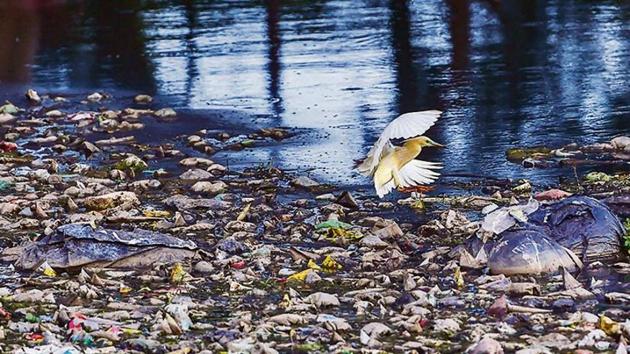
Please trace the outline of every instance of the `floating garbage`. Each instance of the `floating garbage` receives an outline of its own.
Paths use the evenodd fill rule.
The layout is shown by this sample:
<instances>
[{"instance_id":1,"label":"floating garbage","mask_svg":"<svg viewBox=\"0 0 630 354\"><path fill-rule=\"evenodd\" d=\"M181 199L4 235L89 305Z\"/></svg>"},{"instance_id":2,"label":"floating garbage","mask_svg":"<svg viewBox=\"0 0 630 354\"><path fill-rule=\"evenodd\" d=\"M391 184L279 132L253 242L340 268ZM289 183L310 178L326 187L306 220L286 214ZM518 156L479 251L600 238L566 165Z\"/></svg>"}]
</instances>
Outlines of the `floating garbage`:
<instances>
[{"instance_id":1,"label":"floating garbage","mask_svg":"<svg viewBox=\"0 0 630 354\"><path fill-rule=\"evenodd\" d=\"M83 267L96 268L139 268L148 267L156 264L173 263L188 259L197 258L197 247L194 242L180 239L172 236L148 230L138 229L131 231L117 230L101 228L94 229L88 224L68 224L58 228L57 233L25 246L15 263L16 267L23 269L34 269L46 261L51 268L62 269Z\"/></svg>"},{"instance_id":2,"label":"floating garbage","mask_svg":"<svg viewBox=\"0 0 630 354\"><path fill-rule=\"evenodd\" d=\"M549 147L533 147L513 148L506 151L506 157L508 161L521 164L525 167L534 168L544 168L552 166L564 165L568 166L585 165L590 165L627 166L630 159L630 137L621 136L613 139L609 142L580 146L576 144L572 144L559 148L553 149ZM600 171L590 176L591 180L601 181L601 177L607 178Z\"/></svg>"}]
</instances>

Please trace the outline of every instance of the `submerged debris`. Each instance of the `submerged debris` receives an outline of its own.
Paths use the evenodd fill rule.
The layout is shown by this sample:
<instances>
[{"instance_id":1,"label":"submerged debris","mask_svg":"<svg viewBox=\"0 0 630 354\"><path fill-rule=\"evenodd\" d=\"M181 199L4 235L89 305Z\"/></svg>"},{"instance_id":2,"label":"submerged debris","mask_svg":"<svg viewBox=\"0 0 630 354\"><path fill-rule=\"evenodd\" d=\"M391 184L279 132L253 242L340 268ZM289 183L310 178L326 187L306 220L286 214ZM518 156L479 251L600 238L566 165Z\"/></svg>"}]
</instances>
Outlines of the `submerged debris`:
<instances>
[{"instance_id":1,"label":"submerged debris","mask_svg":"<svg viewBox=\"0 0 630 354\"><path fill-rule=\"evenodd\" d=\"M561 148L554 149L547 147L515 148L509 149L506 153L507 159L512 162L521 164L525 167L536 168L545 168L556 165L577 166L587 165L616 166L627 166L630 161L630 137L624 136L613 138L610 142L580 146L573 144L568 145ZM593 175L591 179L600 179Z\"/></svg>"}]
</instances>

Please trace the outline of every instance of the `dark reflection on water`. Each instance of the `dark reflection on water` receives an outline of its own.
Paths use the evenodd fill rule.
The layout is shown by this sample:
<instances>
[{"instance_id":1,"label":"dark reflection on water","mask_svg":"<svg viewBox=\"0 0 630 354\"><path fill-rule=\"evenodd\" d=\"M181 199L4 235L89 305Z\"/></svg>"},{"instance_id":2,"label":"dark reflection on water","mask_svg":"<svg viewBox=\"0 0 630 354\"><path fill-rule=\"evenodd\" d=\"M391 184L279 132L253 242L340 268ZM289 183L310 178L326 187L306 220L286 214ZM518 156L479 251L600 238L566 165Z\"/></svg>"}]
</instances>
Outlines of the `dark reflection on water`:
<instances>
[{"instance_id":1,"label":"dark reflection on water","mask_svg":"<svg viewBox=\"0 0 630 354\"><path fill-rule=\"evenodd\" d=\"M560 171L529 171L505 162L504 149L514 145L557 144L598 141L630 131L630 41L630 3L617 1L491 1L436 0L238 1L103 1L7 0L0 3L0 79L3 86L20 85L60 90L103 89L107 91L142 91L158 95L164 103L192 109L220 108L241 110L273 124L309 128L319 132L308 141L243 153L256 160L274 159L278 165L305 170L313 167L315 175L335 181L360 182L351 172L353 160L363 155L382 127L398 114L419 109L442 109L446 115L429 134L449 146L447 150L428 152L429 157L445 160L448 174L462 173L529 178L557 176Z\"/></svg>"}]
</instances>

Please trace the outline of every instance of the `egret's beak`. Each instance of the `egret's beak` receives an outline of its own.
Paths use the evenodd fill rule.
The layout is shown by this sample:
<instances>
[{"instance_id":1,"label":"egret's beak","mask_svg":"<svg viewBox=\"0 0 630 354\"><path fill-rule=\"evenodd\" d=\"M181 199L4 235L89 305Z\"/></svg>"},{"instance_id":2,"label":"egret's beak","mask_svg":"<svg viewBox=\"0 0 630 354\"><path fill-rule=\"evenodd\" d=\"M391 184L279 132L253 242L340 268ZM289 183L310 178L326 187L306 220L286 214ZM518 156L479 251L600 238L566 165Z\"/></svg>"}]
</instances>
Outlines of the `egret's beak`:
<instances>
[{"instance_id":1,"label":"egret's beak","mask_svg":"<svg viewBox=\"0 0 630 354\"><path fill-rule=\"evenodd\" d=\"M429 139L428 142L428 146L444 148L446 147L445 145L441 144Z\"/></svg>"}]
</instances>

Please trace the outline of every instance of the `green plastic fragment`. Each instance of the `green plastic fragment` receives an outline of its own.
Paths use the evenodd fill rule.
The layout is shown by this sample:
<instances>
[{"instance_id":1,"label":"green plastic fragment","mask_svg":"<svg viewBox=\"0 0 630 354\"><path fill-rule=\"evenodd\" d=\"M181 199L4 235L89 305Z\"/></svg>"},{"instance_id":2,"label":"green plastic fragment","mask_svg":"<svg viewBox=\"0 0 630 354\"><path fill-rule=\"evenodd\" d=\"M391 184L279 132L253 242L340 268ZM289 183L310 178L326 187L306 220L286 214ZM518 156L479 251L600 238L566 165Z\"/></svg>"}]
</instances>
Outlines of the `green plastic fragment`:
<instances>
[{"instance_id":1,"label":"green plastic fragment","mask_svg":"<svg viewBox=\"0 0 630 354\"><path fill-rule=\"evenodd\" d=\"M609 182L612 178L613 177L603 172L590 172L585 176L585 180L589 182Z\"/></svg>"},{"instance_id":2,"label":"green plastic fragment","mask_svg":"<svg viewBox=\"0 0 630 354\"><path fill-rule=\"evenodd\" d=\"M31 313L27 313L25 316L25 320L28 322L33 323L38 323L39 321L39 317Z\"/></svg>"},{"instance_id":3,"label":"green plastic fragment","mask_svg":"<svg viewBox=\"0 0 630 354\"><path fill-rule=\"evenodd\" d=\"M250 147L254 145L255 144L255 140L249 139L245 140L244 140L239 144L244 147Z\"/></svg>"},{"instance_id":4,"label":"green plastic fragment","mask_svg":"<svg viewBox=\"0 0 630 354\"><path fill-rule=\"evenodd\" d=\"M6 101L6 102L4 105L0 106L0 113L13 114L19 113L20 109L19 108L8 101Z\"/></svg>"},{"instance_id":5,"label":"green plastic fragment","mask_svg":"<svg viewBox=\"0 0 630 354\"><path fill-rule=\"evenodd\" d=\"M336 229L349 229L353 227L353 225L339 221L340 220L328 220L326 221L316 225L315 228L317 230L333 228Z\"/></svg>"},{"instance_id":6,"label":"green plastic fragment","mask_svg":"<svg viewBox=\"0 0 630 354\"><path fill-rule=\"evenodd\" d=\"M317 343L303 343L299 344L295 344L295 350L299 352L319 352L323 350L324 348L321 344Z\"/></svg>"}]
</instances>

